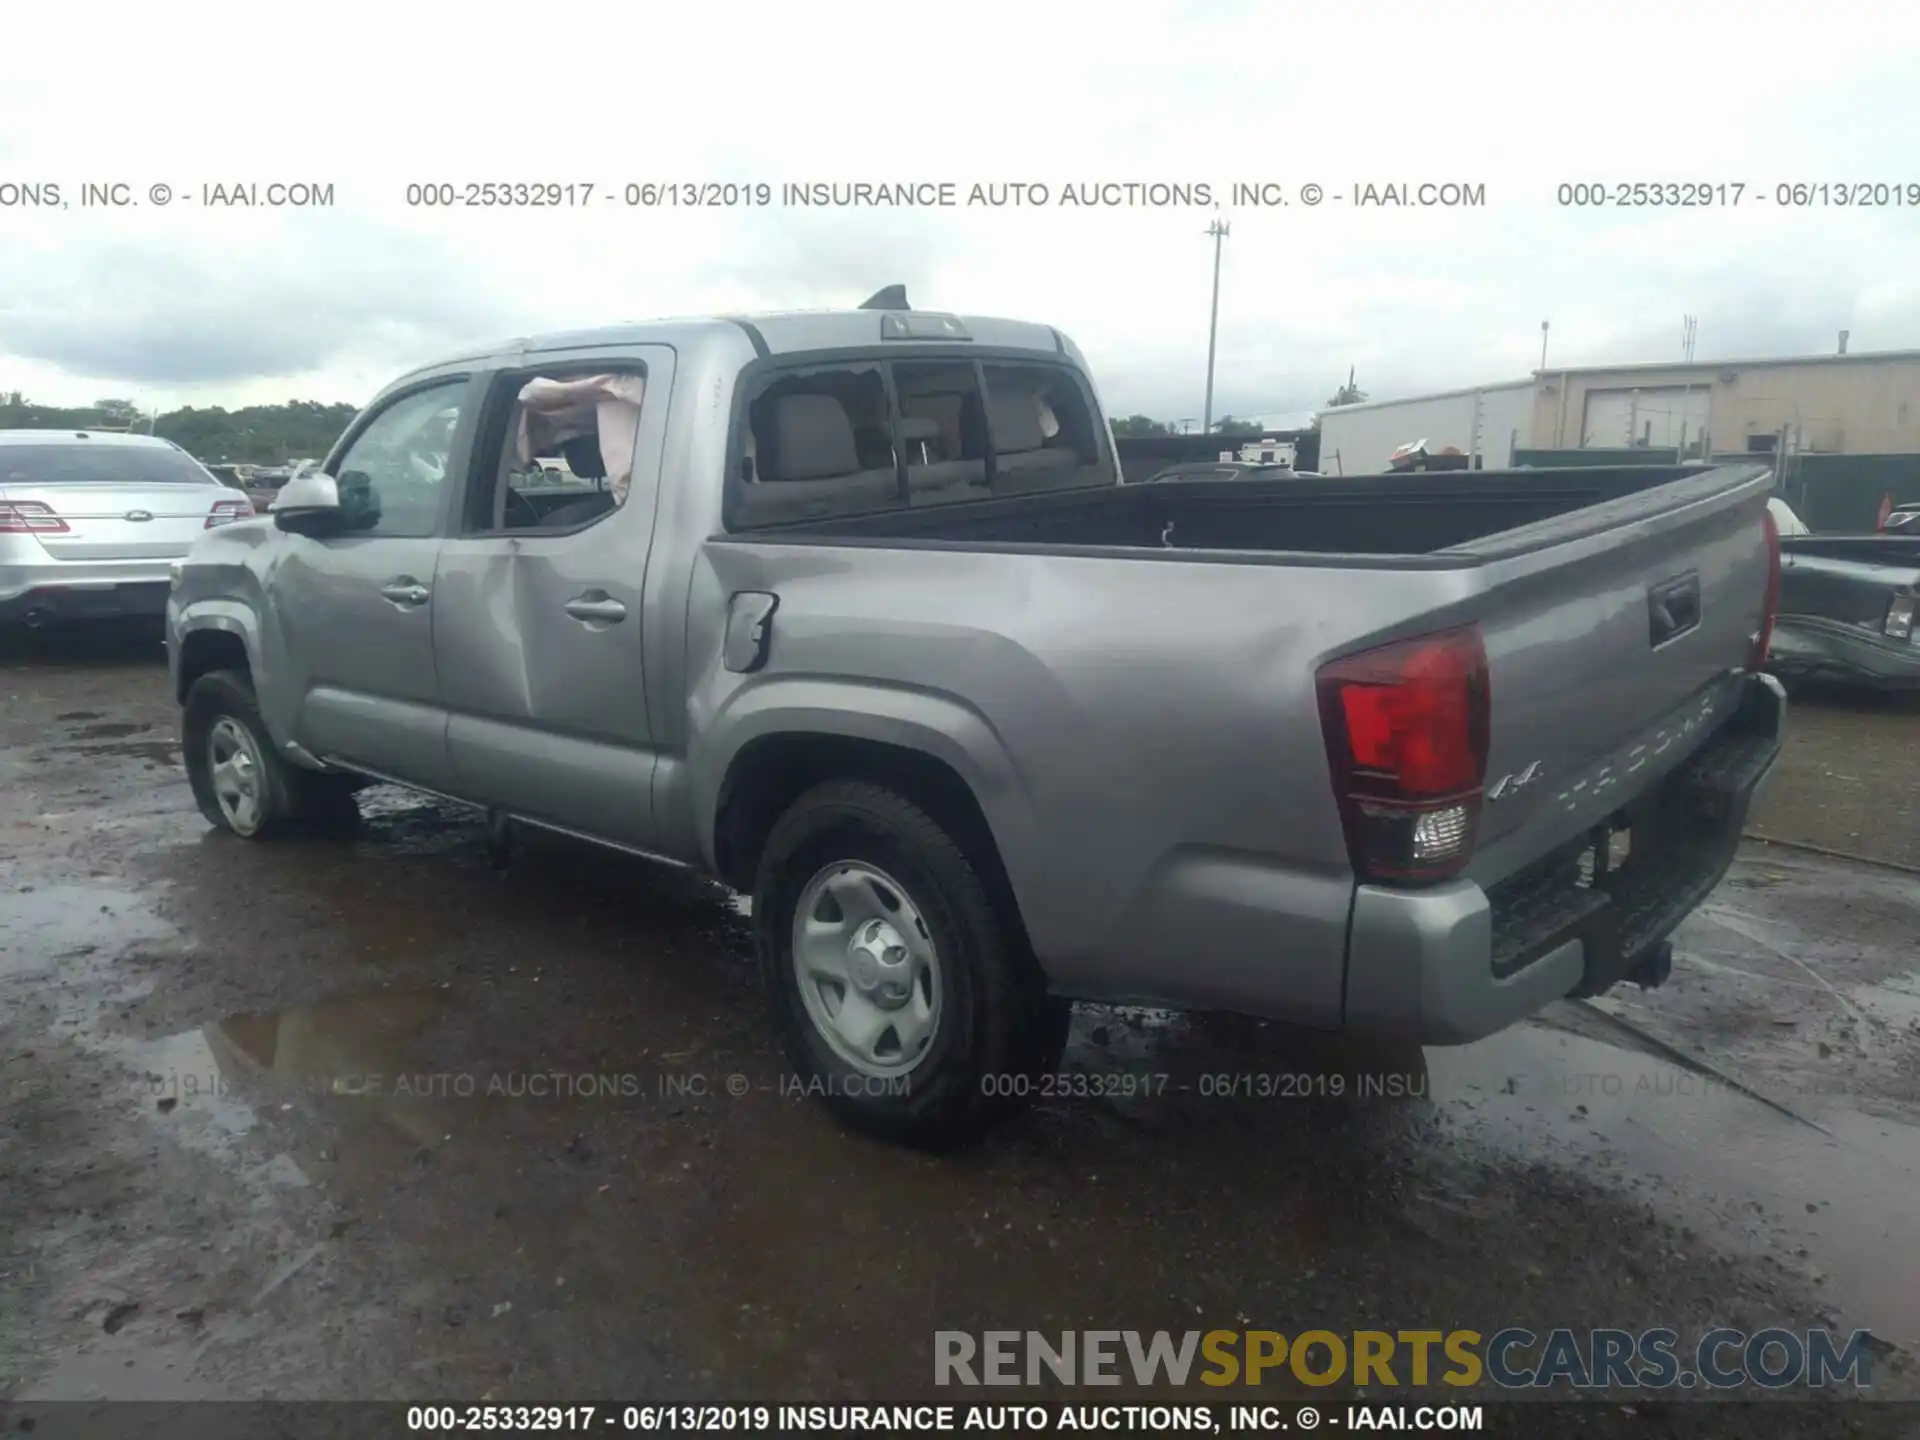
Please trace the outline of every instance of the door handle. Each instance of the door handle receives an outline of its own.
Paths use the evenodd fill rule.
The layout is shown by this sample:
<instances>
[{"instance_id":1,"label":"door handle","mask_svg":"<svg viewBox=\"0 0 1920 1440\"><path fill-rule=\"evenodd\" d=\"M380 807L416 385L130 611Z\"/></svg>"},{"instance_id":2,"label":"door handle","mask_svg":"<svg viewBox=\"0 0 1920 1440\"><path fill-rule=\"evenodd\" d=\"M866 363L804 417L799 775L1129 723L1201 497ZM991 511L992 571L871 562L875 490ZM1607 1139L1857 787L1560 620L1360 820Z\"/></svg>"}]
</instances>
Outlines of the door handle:
<instances>
[{"instance_id":1,"label":"door handle","mask_svg":"<svg viewBox=\"0 0 1920 1440\"><path fill-rule=\"evenodd\" d=\"M416 607L427 603L431 592L427 587L408 577L403 577L382 586L379 593L394 604L405 607Z\"/></svg>"},{"instance_id":2,"label":"door handle","mask_svg":"<svg viewBox=\"0 0 1920 1440\"><path fill-rule=\"evenodd\" d=\"M563 607L566 613L577 620L609 624L617 623L625 618L627 611L623 603L600 592L589 592L566 601Z\"/></svg>"},{"instance_id":3,"label":"door handle","mask_svg":"<svg viewBox=\"0 0 1920 1440\"><path fill-rule=\"evenodd\" d=\"M1701 620L1701 601L1700 582L1697 572L1690 572L1649 589L1648 595L1650 644L1657 647L1694 629Z\"/></svg>"}]
</instances>

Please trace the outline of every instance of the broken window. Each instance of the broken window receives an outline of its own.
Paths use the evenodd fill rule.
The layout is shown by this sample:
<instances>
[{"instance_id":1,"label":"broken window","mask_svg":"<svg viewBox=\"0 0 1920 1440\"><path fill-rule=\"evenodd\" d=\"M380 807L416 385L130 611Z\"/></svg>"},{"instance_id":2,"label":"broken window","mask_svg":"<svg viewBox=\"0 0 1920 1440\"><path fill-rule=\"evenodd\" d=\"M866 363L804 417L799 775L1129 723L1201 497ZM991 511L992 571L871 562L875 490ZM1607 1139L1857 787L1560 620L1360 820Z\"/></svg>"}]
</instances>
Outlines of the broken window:
<instances>
[{"instance_id":1,"label":"broken window","mask_svg":"<svg viewBox=\"0 0 1920 1440\"><path fill-rule=\"evenodd\" d=\"M891 415L884 379L878 365L851 365L790 372L769 381L749 400L742 444L742 512L749 523L766 524L890 509L899 503L898 467L894 452Z\"/></svg>"},{"instance_id":2,"label":"broken window","mask_svg":"<svg viewBox=\"0 0 1920 1440\"><path fill-rule=\"evenodd\" d=\"M987 482L987 430L985 408L973 365L965 363L902 363L893 367L900 414L899 433L905 456L909 503L915 506L983 498L990 494Z\"/></svg>"},{"instance_id":3,"label":"broken window","mask_svg":"<svg viewBox=\"0 0 1920 1440\"><path fill-rule=\"evenodd\" d=\"M629 493L645 392L644 375L631 372L611 372L562 378L538 375L518 382L502 424L492 432L501 452L487 513L478 521L482 530L578 529L620 509Z\"/></svg>"},{"instance_id":4,"label":"broken window","mask_svg":"<svg viewBox=\"0 0 1920 1440\"><path fill-rule=\"evenodd\" d=\"M995 459L993 490L997 495L1115 483L1114 476L1092 404L1078 378L1057 365L986 365L986 407Z\"/></svg>"}]
</instances>

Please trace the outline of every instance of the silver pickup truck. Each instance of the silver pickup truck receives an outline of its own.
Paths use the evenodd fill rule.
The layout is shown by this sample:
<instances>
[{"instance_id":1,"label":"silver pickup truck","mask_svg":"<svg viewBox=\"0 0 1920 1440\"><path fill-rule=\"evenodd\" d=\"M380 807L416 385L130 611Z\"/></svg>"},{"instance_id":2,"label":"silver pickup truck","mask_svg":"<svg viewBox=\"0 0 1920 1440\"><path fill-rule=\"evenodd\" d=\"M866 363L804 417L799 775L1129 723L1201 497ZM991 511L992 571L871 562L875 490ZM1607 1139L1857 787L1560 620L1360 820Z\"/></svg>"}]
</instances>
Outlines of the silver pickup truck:
<instances>
[{"instance_id":1,"label":"silver pickup truck","mask_svg":"<svg viewBox=\"0 0 1920 1440\"><path fill-rule=\"evenodd\" d=\"M1763 671L1779 583L1767 470L1631 468L1120 485L1111 433L1076 345L1046 325L890 308L635 325L514 341L415 370L373 400L316 474L288 484L268 516L210 531L176 571L167 635L193 792L211 823L255 839L348 812L357 787L387 781L482 806L497 827L535 826L700 869L749 894L773 1015L796 1068L846 1118L901 1139L941 1140L978 1130L1059 1061L1070 999L1235 1011L1311 1026L1465 1043L1569 994L1664 979L1670 931L1721 879L1782 732L1783 692Z\"/></svg>"}]
</instances>

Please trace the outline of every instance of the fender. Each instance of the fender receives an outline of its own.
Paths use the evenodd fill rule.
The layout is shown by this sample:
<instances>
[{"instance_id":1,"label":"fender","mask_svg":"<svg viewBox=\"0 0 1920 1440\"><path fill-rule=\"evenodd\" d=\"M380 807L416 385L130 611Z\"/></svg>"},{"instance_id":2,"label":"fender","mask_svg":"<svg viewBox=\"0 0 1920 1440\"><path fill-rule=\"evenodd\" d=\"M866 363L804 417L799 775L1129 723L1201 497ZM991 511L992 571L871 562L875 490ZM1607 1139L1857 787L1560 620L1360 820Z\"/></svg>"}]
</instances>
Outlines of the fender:
<instances>
[{"instance_id":1,"label":"fender","mask_svg":"<svg viewBox=\"0 0 1920 1440\"><path fill-rule=\"evenodd\" d=\"M977 709L949 694L871 682L812 676L770 676L735 690L712 716L695 724L689 758L694 820L706 865L715 865L714 837L721 786L736 757L751 742L776 734L809 733L868 740L921 752L950 766L970 788L985 817L1018 899L1024 882L1032 884L1038 834L1030 787L995 728Z\"/></svg>"},{"instance_id":2,"label":"fender","mask_svg":"<svg viewBox=\"0 0 1920 1440\"><path fill-rule=\"evenodd\" d=\"M260 617L255 608L243 600L226 595L215 595L188 601L169 621L169 661L176 692L179 688L180 668L188 641L195 633L216 632L234 635L242 641L263 720L273 741L294 760L321 769L318 763L291 744L291 714L277 681L260 632Z\"/></svg>"},{"instance_id":3,"label":"fender","mask_svg":"<svg viewBox=\"0 0 1920 1440\"><path fill-rule=\"evenodd\" d=\"M250 671L257 673L262 661L257 615L251 606L239 600L216 596L190 601L179 610L172 626L174 637L173 656L176 673L184 654L186 642L194 633L216 631L236 635L244 645Z\"/></svg>"}]
</instances>

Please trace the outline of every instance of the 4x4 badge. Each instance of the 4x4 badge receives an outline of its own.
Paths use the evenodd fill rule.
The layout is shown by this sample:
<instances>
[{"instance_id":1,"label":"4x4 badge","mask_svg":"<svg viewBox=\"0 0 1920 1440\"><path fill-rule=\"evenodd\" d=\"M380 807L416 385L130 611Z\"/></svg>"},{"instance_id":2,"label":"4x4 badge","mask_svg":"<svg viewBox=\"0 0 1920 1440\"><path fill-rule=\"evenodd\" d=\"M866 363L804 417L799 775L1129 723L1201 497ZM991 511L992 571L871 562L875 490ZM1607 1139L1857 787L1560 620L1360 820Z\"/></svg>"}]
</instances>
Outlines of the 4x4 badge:
<instances>
[{"instance_id":1,"label":"4x4 badge","mask_svg":"<svg viewBox=\"0 0 1920 1440\"><path fill-rule=\"evenodd\" d=\"M1543 772L1543 763L1537 760L1532 762L1521 771L1502 776L1486 791L1489 801L1498 801L1534 782Z\"/></svg>"}]
</instances>

